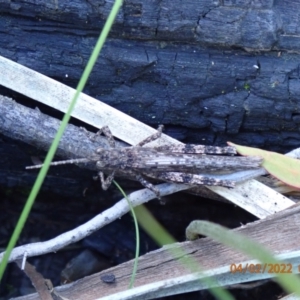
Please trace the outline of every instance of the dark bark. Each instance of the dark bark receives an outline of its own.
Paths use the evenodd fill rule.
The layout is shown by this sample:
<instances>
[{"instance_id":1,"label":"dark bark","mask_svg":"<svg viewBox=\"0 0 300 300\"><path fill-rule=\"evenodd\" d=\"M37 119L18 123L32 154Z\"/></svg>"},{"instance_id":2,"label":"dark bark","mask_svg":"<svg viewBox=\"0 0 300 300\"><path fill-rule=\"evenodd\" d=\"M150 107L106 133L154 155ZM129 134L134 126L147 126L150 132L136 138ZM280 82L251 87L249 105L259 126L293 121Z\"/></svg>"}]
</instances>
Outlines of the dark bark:
<instances>
[{"instance_id":1,"label":"dark bark","mask_svg":"<svg viewBox=\"0 0 300 300\"><path fill-rule=\"evenodd\" d=\"M0 97L0 107L1 112L0 121L0 132L3 136L0 145L0 185L10 187L8 188L21 187L31 188L34 183L38 172L34 171L25 170L25 167L33 164L32 158L37 157L43 161L45 155L44 151L48 151L60 124L58 120L47 116L36 110L25 107L5 97ZM58 193L61 195L72 196L81 194L89 184L96 172L90 172L70 165L66 168L50 169L50 173L47 177L43 185L43 189ZM99 138L93 143L84 132L74 125L69 124L61 140L57 151L58 157L66 159L68 158L85 157L93 154L97 147L107 147L107 143L105 139ZM86 168L93 169L92 164L84 167ZM13 139L18 142L14 143L6 137Z\"/></svg>"},{"instance_id":2,"label":"dark bark","mask_svg":"<svg viewBox=\"0 0 300 300\"><path fill-rule=\"evenodd\" d=\"M284 152L298 146L300 137L298 127L300 122L299 105L298 51L300 47L297 16L300 6L297 2L283 1L274 2L265 0L257 2L246 1L242 2L224 1L222 5L209 1L191 1L187 4L180 1L125 1L117 20L86 88L86 92L146 123L154 125L161 123L173 129L185 141L198 143L203 142L220 144L229 139L236 142ZM54 1L48 4L35 5L28 1L20 1L13 4L1 4L0 54L74 87L76 85L110 9L110 2ZM287 51L297 52L292 54Z\"/></svg>"}]
</instances>

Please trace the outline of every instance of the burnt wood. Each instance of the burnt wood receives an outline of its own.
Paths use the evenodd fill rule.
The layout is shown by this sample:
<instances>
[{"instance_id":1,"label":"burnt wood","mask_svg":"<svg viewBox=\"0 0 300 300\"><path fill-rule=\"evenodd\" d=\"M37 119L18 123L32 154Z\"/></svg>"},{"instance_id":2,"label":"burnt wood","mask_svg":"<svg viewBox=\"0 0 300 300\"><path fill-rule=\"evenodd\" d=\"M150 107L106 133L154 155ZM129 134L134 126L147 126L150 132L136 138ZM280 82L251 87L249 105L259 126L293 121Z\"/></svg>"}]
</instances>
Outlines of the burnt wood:
<instances>
[{"instance_id":1,"label":"burnt wood","mask_svg":"<svg viewBox=\"0 0 300 300\"><path fill-rule=\"evenodd\" d=\"M300 121L299 106L299 41L297 12L300 8L299 2L266 0L258 1L191 1L182 5L182 1L151 1L130 0L125 1L85 90L89 94L148 124L164 124L185 142L214 144L219 145L228 140L283 152L298 146L300 137L298 130ZM0 2L1 14L0 54L71 86L75 87L111 7L111 2L88 1L54 1L45 5L36 5L28 1L18 1L12 4ZM7 90L1 88L0 92L8 94Z\"/></svg>"},{"instance_id":2,"label":"burnt wood","mask_svg":"<svg viewBox=\"0 0 300 300\"><path fill-rule=\"evenodd\" d=\"M128 0L125 1L85 90L89 94L156 128L158 124L166 124L165 132L185 142L213 145L224 145L227 140L282 152L299 146L300 135L298 130L300 121L299 104L299 54L300 50L298 13L300 8L300 2L284 0L238 1L229 0L221 1L193 0L188 2L164 0ZM55 1L39 4L26 0L8 2L0 0L0 55L22 64L70 86L75 87L112 5L110 1ZM14 143L15 138L30 138L30 134L22 135L22 125L12 122L0 109L0 121L7 126L1 137L1 169L0 182L2 186L31 185L35 177L22 168L31 164L29 152L38 155L32 148L24 149L24 144ZM60 194L79 194L84 188L83 177L88 178L93 174L79 168L80 177L75 172L73 178L63 175L53 176L53 182L46 181L44 186ZM249 236L259 228L265 230L263 237L266 244L272 244L272 250L281 245L291 250L293 244L288 242L298 240L291 235L297 226L286 221L286 226L277 226L285 233L276 235L281 241L275 239L273 233L274 223L270 220L269 232L264 223L250 230ZM187 245L193 249L203 249L197 254L209 264L215 262L215 257L223 258L222 249L206 240ZM49 115L54 113L41 105L0 86L0 93L8 95L30 107L37 106ZM43 129L50 134L31 138L46 150L53 133L46 125ZM69 152L60 147L59 154L62 158L74 157L74 151L81 151L80 147L72 146ZM180 218L171 213L167 216L173 226L184 229ZM77 131L70 132L71 144L76 146ZM226 218L234 220L231 214L222 212L220 222ZM82 283L90 290L91 278ZM154 274L164 274L159 264ZM189 208L184 201L177 211ZM94 277L98 289L101 284L99 277ZM230 252L230 260L241 257ZM194 206L185 216L198 210ZM148 254L149 261L153 261L153 254ZM283 237L290 240L283 243ZM88 147L82 151L92 151ZM174 269L171 261L170 270ZM218 204L214 210L219 211ZM20 116L15 112L16 119Z\"/></svg>"}]
</instances>

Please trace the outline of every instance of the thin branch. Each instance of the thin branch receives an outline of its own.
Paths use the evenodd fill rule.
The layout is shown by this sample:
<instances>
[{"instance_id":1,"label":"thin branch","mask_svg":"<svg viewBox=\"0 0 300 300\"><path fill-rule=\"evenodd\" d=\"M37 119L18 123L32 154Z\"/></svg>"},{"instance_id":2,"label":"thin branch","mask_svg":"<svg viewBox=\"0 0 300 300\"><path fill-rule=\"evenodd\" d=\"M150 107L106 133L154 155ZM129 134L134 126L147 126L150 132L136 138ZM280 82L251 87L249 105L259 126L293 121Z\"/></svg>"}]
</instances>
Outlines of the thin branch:
<instances>
[{"instance_id":1,"label":"thin branch","mask_svg":"<svg viewBox=\"0 0 300 300\"><path fill-rule=\"evenodd\" d=\"M68 232L62 234L48 241L29 244L17 247L13 250L9 259L9 262L22 258L26 251L28 257L36 256L56 251L68 245L76 242L91 234L97 230L119 218L129 211L129 207L126 199L124 198L113 206L95 217L86 223ZM131 193L128 197L132 204L133 207L147 202L153 199L156 199L156 195L147 189L144 189ZM162 196L171 194L190 188L185 185L164 183L156 186L160 192ZM4 251L0 255L0 263L4 255Z\"/></svg>"}]
</instances>

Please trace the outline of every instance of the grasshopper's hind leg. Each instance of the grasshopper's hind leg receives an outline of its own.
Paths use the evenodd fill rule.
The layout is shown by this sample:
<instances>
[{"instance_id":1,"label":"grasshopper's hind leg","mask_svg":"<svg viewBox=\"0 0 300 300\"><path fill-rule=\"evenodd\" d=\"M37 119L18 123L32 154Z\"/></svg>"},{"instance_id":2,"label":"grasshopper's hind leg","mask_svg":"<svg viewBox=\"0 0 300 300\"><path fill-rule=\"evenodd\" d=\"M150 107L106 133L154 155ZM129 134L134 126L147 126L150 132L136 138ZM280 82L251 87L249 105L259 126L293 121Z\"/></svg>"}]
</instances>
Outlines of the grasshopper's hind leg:
<instances>
[{"instance_id":1,"label":"grasshopper's hind leg","mask_svg":"<svg viewBox=\"0 0 300 300\"><path fill-rule=\"evenodd\" d=\"M160 197L160 193L158 189L152 184L145 179L139 174L136 174L136 178L142 185L150 190L154 193L155 193L158 199L162 198Z\"/></svg>"},{"instance_id":2,"label":"grasshopper's hind leg","mask_svg":"<svg viewBox=\"0 0 300 300\"><path fill-rule=\"evenodd\" d=\"M152 135L151 135L137 144L136 146L139 147L141 147L148 143L149 143L157 139L161 136L163 128L163 125L159 125L159 126L156 133Z\"/></svg>"},{"instance_id":3,"label":"grasshopper's hind leg","mask_svg":"<svg viewBox=\"0 0 300 300\"><path fill-rule=\"evenodd\" d=\"M232 188L235 186L235 182L233 181L228 180L224 180L212 177L186 173L178 172L162 172L158 174L156 174L156 177L162 180L164 180L168 182L181 183L189 185L198 185L217 186L221 186L225 187Z\"/></svg>"}]
</instances>

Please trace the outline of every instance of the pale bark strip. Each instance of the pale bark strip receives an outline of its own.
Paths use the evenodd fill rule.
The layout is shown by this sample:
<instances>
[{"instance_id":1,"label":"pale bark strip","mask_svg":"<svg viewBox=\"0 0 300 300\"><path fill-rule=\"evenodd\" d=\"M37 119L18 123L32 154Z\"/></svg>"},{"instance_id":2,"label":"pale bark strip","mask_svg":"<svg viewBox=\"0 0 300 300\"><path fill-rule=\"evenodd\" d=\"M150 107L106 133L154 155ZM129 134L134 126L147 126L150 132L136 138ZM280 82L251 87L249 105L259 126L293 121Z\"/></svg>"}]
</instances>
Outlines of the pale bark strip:
<instances>
[{"instance_id":1,"label":"pale bark strip","mask_svg":"<svg viewBox=\"0 0 300 300\"><path fill-rule=\"evenodd\" d=\"M128 205L127 200L124 198L110 208L90 220L84 224L68 232L62 234L50 240L43 242L39 242L25 245L14 248L10 256L9 261L10 262L23 258L24 253L26 253L28 257L36 256L52 252L55 252L68 245L76 242L84 238L92 233L126 214L130 209ZM132 204L133 207L147 202L153 199L156 199L156 195L148 189L144 189L131 193L128 197ZM162 197L163 196L187 189L189 186L177 184L177 185L165 183L156 186L160 192ZM0 261L1 263L4 253L3 251L0 255Z\"/></svg>"},{"instance_id":2,"label":"pale bark strip","mask_svg":"<svg viewBox=\"0 0 300 300\"><path fill-rule=\"evenodd\" d=\"M75 93L74 89L67 86L39 73L5 58L0 56L0 73L5 75L0 77L0 84L35 100L45 104L62 112L66 112ZM143 139L155 133L156 130L121 112L100 101L82 93L79 98L74 110L72 116L86 123L94 126L100 128L106 125L111 128L113 135L132 145L139 143ZM158 144L180 143L179 142L163 134ZM152 145L156 144L155 141Z\"/></svg>"},{"instance_id":3,"label":"pale bark strip","mask_svg":"<svg viewBox=\"0 0 300 300\"><path fill-rule=\"evenodd\" d=\"M3 57L0 57L0 73L7 75L0 77L0 84L19 92L25 95L59 110L65 112L75 92L75 90L47 77ZM81 120L98 128L107 125L111 128L113 135L133 145L138 143L150 135L155 133L155 130L149 127L129 116L107 105L82 93L72 115ZM270 191L270 193L265 192L259 197L255 197L259 192L261 185L254 181L249 185L248 181L241 184L247 191L247 198L252 199L258 199L258 201L253 201L254 208L249 211L259 217L264 217L273 213L273 211L267 211L260 204L275 200L279 208L285 208L292 205L291 200L281 195L275 199L273 198L274 194ZM178 144L179 142L163 134L157 145L162 145L172 143ZM225 193L232 199L237 194L243 193L237 190L235 193L234 189ZM244 206L244 201L235 203L243 208L249 210L249 205ZM211 187L209 188L219 194L219 188ZM272 198L268 197L271 192Z\"/></svg>"}]
</instances>

